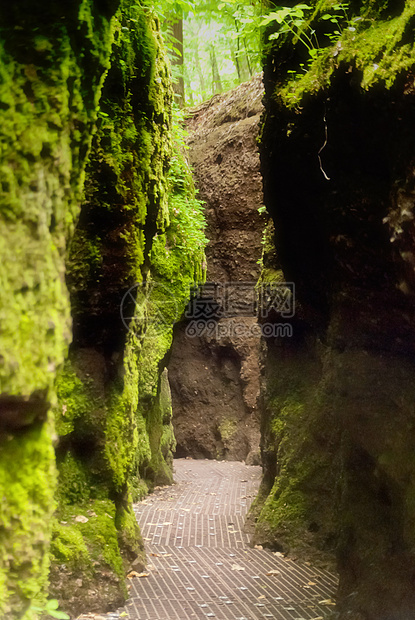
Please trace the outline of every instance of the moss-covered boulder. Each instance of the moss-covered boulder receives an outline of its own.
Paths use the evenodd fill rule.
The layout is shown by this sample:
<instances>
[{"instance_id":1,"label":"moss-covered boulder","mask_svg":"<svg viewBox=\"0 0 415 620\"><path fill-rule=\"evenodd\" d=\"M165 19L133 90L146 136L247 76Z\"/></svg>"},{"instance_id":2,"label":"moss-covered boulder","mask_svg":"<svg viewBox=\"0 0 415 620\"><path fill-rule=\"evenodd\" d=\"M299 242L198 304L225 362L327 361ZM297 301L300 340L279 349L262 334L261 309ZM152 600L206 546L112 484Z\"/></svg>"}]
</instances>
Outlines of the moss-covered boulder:
<instances>
[{"instance_id":1,"label":"moss-covered boulder","mask_svg":"<svg viewBox=\"0 0 415 620\"><path fill-rule=\"evenodd\" d=\"M113 17L119 2L94 3L90 0L78 0L71 3L4 3L0 9L0 125L1 141L0 186L1 205L0 276L0 393L0 617L32 619L36 613L30 609L32 600L44 601L49 561L48 554L52 516L54 510L55 468L52 441L54 433L52 420L48 418L49 403L54 400L54 382L56 370L63 361L71 335L70 306L65 281L65 256L67 241L78 215L87 156L91 143L94 123L103 80L109 65L114 26Z\"/></svg>"},{"instance_id":2,"label":"moss-covered boulder","mask_svg":"<svg viewBox=\"0 0 415 620\"><path fill-rule=\"evenodd\" d=\"M59 440L57 451L59 504L54 532L51 593L68 609L77 612L87 607L89 611L108 609L122 603L127 594L124 577L129 567L142 568L145 560L138 528L132 510L132 503L155 485L172 483L172 451L175 445L171 417L168 380L163 361L171 345L173 324L180 317L195 282L202 278L203 241L203 216L186 218L197 204L189 170L178 144L174 143L177 154L172 159L172 95L169 70L160 36L157 17L137 4L123 1L114 21L114 39L111 62L103 87L98 114L98 126L86 171L85 196L69 255L67 278L70 294L74 327L69 357L57 380L58 402L55 410Z\"/></svg>"},{"instance_id":3,"label":"moss-covered boulder","mask_svg":"<svg viewBox=\"0 0 415 620\"><path fill-rule=\"evenodd\" d=\"M110 608L126 597L125 574L130 566L143 567L143 546L132 509L132 499L142 496L152 485L171 481L171 463L174 441L163 360L171 344L172 325L186 304L192 284L203 278L203 219L186 162L178 144L172 154L171 81L156 16L131 0L80 0L39 6L28 0L0 7L0 108L2 143L1 177L0 358L0 617L35 620L47 597L49 564L52 557L50 594L75 613L85 605L89 610ZM158 308L171 308L159 322Z\"/></svg>"},{"instance_id":4,"label":"moss-covered boulder","mask_svg":"<svg viewBox=\"0 0 415 620\"><path fill-rule=\"evenodd\" d=\"M299 37L278 36L268 54L265 70L266 104L261 150L266 204L275 222L278 257L286 279L295 283L300 306L293 321L294 337L290 342L268 343L268 387L264 396L269 416L264 422L263 450L267 472L263 489L263 509L257 504L257 540L314 556L336 551L340 574L339 617L378 620L411 617L415 609L413 587L414 561L412 500L414 471L412 449L414 424L412 375L415 346L413 297L414 289L413 271L414 61L414 30L415 8L412 2L352 2L339 11L335 2L320 1L305 15ZM319 44L311 55L304 42L304 36L315 30Z\"/></svg>"}]
</instances>

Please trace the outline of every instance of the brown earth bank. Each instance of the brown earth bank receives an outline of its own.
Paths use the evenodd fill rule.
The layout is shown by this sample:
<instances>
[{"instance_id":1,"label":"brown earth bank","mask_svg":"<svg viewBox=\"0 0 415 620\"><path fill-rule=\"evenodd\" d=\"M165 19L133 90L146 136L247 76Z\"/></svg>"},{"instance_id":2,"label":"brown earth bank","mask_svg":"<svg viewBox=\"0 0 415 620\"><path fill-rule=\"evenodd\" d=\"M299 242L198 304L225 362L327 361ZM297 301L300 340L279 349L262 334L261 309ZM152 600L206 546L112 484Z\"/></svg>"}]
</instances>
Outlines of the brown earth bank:
<instances>
[{"instance_id":1,"label":"brown earth bank","mask_svg":"<svg viewBox=\"0 0 415 620\"><path fill-rule=\"evenodd\" d=\"M263 89L261 76L257 76L250 81L223 95L218 95L190 112L187 120L189 156L200 198L205 202L208 244L206 251L207 261L207 281L203 295L208 304L213 304L214 310L210 312L205 309L200 317L202 321L210 319L211 330L188 330L193 325L191 317L176 326L169 368L177 446L176 456L245 460L249 463L259 463L260 417L257 404L260 374L259 360L260 338L254 327L256 320L254 311L242 311L238 317L226 312L224 305L225 287L232 283L246 283L252 294L260 273L261 241L266 219L258 211L263 201L257 141L262 104ZM246 295L238 285L231 290L237 299L246 299Z\"/></svg>"}]
</instances>

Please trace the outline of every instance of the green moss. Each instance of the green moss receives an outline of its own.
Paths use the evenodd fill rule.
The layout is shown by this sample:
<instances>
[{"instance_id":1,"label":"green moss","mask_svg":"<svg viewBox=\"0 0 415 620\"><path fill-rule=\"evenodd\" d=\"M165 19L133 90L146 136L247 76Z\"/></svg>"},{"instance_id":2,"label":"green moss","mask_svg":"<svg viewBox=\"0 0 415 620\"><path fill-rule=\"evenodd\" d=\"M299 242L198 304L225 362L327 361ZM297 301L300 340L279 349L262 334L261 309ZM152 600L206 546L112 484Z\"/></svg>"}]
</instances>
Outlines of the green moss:
<instances>
[{"instance_id":1,"label":"green moss","mask_svg":"<svg viewBox=\"0 0 415 620\"><path fill-rule=\"evenodd\" d=\"M306 94L314 94L328 87L332 76L341 63L352 65L362 72L361 88L367 89L381 83L386 88L391 88L398 77L412 68L415 60L415 49L413 43L413 31L412 20L415 14L415 9L412 2L407 1L401 14L390 19L383 17L384 7L377 3L365 2L357 20L352 20L349 26L345 27L336 41L332 44L319 49L317 54L305 72L299 70L294 79L289 79L283 87L279 83L275 95L289 108L298 106ZM310 21L317 20L323 13L330 12L331 2L324 1L315 3L316 9ZM296 45L304 45L297 40Z\"/></svg>"},{"instance_id":2,"label":"green moss","mask_svg":"<svg viewBox=\"0 0 415 620\"><path fill-rule=\"evenodd\" d=\"M321 365L306 343L297 343L286 342L282 347L269 346L266 367L266 389L263 394L264 410L262 430L262 453L264 465L264 476L259 494L251 509L250 518L256 520L254 542L300 555L304 558L329 562L334 542L335 512L333 508L339 453L335 438L332 397L325 390L321 377Z\"/></svg>"},{"instance_id":3,"label":"green moss","mask_svg":"<svg viewBox=\"0 0 415 620\"><path fill-rule=\"evenodd\" d=\"M287 399L276 397L270 401L269 406L272 412L272 417L270 425L273 440L278 447L278 455L279 471L272 488L263 505L258 521L259 525L264 524L272 533L282 529L284 533L284 543L289 546L298 542L298 530L303 528L307 521L308 511L306 496L298 488L307 484L307 476L306 467L303 462L295 462L298 457L299 443L306 441L306 429L304 412L305 404L291 394Z\"/></svg>"},{"instance_id":4,"label":"green moss","mask_svg":"<svg viewBox=\"0 0 415 620\"><path fill-rule=\"evenodd\" d=\"M49 544L52 516L55 506L54 499L55 473L50 424L39 424L14 436L1 437L0 462L0 488L1 506L0 515L0 585L0 613L3 618L32 617L23 613L33 600L43 601L47 584L49 562L47 553Z\"/></svg>"},{"instance_id":5,"label":"green moss","mask_svg":"<svg viewBox=\"0 0 415 620\"><path fill-rule=\"evenodd\" d=\"M120 548L123 552L123 556L126 560L124 567L126 571L130 568L128 558L134 558L134 567L140 568L144 568L146 559L144 545L134 512L131 507L125 508L125 505L117 508L116 521L116 526L118 534L118 539Z\"/></svg>"},{"instance_id":6,"label":"green moss","mask_svg":"<svg viewBox=\"0 0 415 620\"><path fill-rule=\"evenodd\" d=\"M2 391L27 394L37 389L52 388L55 368L62 362L65 349L70 337L69 303L64 281L63 254L68 233L78 212L83 180L85 161L92 135L89 120L94 116L105 70L108 66L112 37L112 22L98 15L90 1L84 0L78 20L64 21L58 34L48 19L38 24L36 10L27 7L24 24L16 34L15 25L21 22L21 13L12 7L3 25L0 47L0 99L2 106L3 163L0 169L0 195L5 223L0 244L1 263L0 274L2 307L8 309L2 318L0 381ZM83 84L82 54L75 56L70 41L70 29L79 27L78 46L85 49L84 62L94 56L94 71ZM19 64L21 42L32 58L32 64ZM88 44L81 33L83 22L89 25ZM67 80L71 75L72 95L68 93ZM74 127L83 127L82 132Z\"/></svg>"},{"instance_id":7,"label":"green moss","mask_svg":"<svg viewBox=\"0 0 415 620\"><path fill-rule=\"evenodd\" d=\"M289 551L292 544L294 547L298 542L298 530L303 528L308 514L308 509L304 494L295 490L295 482L292 487L282 488L278 480L276 481L269 495L266 500L259 516L258 523L265 523L270 532L275 535L275 532L283 530L284 547Z\"/></svg>"},{"instance_id":8,"label":"green moss","mask_svg":"<svg viewBox=\"0 0 415 620\"><path fill-rule=\"evenodd\" d=\"M130 476L138 470L142 464L148 462L151 452L144 418L138 408L139 388L139 380L140 376L137 358L140 347L134 332L129 332L124 355L124 379L121 385L118 381L114 386L108 404L108 411L106 421L105 438L105 457L110 470L114 487L117 491L121 491Z\"/></svg>"},{"instance_id":9,"label":"green moss","mask_svg":"<svg viewBox=\"0 0 415 620\"><path fill-rule=\"evenodd\" d=\"M147 428L151 449L151 459L149 464L145 470L145 477L149 478L154 485L164 485L173 483L173 474L172 470L173 452L175 449L175 441L173 429L171 422L171 397L167 374L167 369L165 369L160 378L158 383L157 396L146 416Z\"/></svg>"},{"instance_id":10,"label":"green moss","mask_svg":"<svg viewBox=\"0 0 415 620\"><path fill-rule=\"evenodd\" d=\"M86 159L91 144L94 120L103 78L108 65L113 33L111 10L102 15L91 0L83 0L80 12L59 7L59 20L54 3L46 3L41 11L32 3L11 4L3 14L0 38L0 99L2 158L0 169L1 233L0 248L0 298L2 327L0 337L0 392L25 399L35 393L46 402L54 402L54 381L57 368L62 364L71 335L70 303L65 284L65 255L66 245L79 212ZM31 620L35 614L29 608L31 600L43 603L47 585L48 551L55 484L54 457L51 426L34 419L32 427L1 437L0 484L2 503L0 578L0 615L5 618Z\"/></svg>"},{"instance_id":11,"label":"green moss","mask_svg":"<svg viewBox=\"0 0 415 620\"><path fill-rule=\"evenodd\" d=\"M284 283L286 280L283 271L280 269L274 269L270 267L268 268L262 268L260 275L257 286L258 285L269 283Z\"/></svg>"},{"instance_id":12,"label":"green moss","mask_svg":"<svg viewBox=\"0 0 415 620\"><path fill-rule=\"evenodd\" d=\"M230 440L235 433L237 429L237 420L230 418L224 418L220 423L218 429L221 439L225 443Z\"/></svg>"},{"instance_id":13,"label":"green moss","mask_svg":"<svg viewBox=\"0 0 415 620\"><path fill-rule=\"evenodd\" d=\"M196 198L196 194L189 167L182 152L180 143L176 142L175 154L169 176L168 211L165 232L159 233L154 238L150 255L151 267L148 290L143 292L138 299L138 314L147 318L148 323L139 358L140 364L138 381L139 389L139 410L145 418L151 449L151 461L142 469L144 477L153 484L168 484L172 482L172 463L175 446L174 432L171 422L171 406L167 375L163 374L159 382L160 362L165 356L171 346L174 323L179 320L189 299L191 289L197 284L203 281L205 276L205 263L204 248L206 241L204 234L204 220L200 203Z\"/></svg>"},{"instance_id":14,"label":"green moss","mask_svg":"<svg viewBox=\"0 0 415 620\"><path fill-rule=\"evenodd\" d=\"M133 503L139 502L146 497L149 492L149 488L145 481L140 478L139 474L131 477L129 484L129 490Z\"/></svg>"},{"instance_id":15,"label":"green moss","mask_svg":"<svg viewBox=\"0 0 415 620\"><path fill-rule=\"evenodd\" d=\"M88 392L88 381L82 381L76 373L71 360L67 359L64 367L58 373L56 381L56 391L59 405L55 407L56 431L62 437L72 432L77 421L82 420L89 416L93 404L91 396Z\"/></svg>"},{"instance_id":16,"label":"green moss","mask_svg":"<svg viewBox=\"0 0 415 620\"><path fill-rule=\"evenodd\" d=\"M88 499L97 495L97 492L102 494L103 490L96 486L94 479L85 463L78 458L74 456L71 452L67 452L62 459L58 459L59 475L58 497L60 505L80 503Z\"/></svg>"},{"instance_id":17,"label":"green moss","mask_svg":"<svg viewBox=\"0 0 415 620\"><path fill-rule=\"evenodd\" d=\"M70 251L67 278L76 333L83 336L72 343L70 357L57 381L59 400L56 410L61 441L58 447L60 509L58 521L67 521L71 528L70 541L61 527L56 529L53 574L58 576L59 555L72 545L75 556L86 546L90 563L98 562L99 566L88 573L93 588L100 589L99 571L104 562L118 584L110 594L103 588L103 595L112 605L125 595L122 572L135 557L144 562L141 537L131 509L131 499L141 499L151 485L172 482L172 460L175 445L169 387L166 374L160 375L162 361L171 346L173 325L183 311L193 284L203 278L203 221L188 166L182 156L178 172L176 159L173 160L174 176L168 174L171 155L171 89L169 71L156 20L139 5L124 0L114 23L114 42L111 61L98 110L98 129L92 145L86 176L84 203ZM73 523L73 514L88 516L89 509L110 497L116 510L115 530L119 547L111 546L112 561L95 557L100 529L107 527L94 517L85 523ZM66 586L52 591L74 609L83 596L74 573L67 576ZM120 316L120 302L133 283L146 282L132 291L137 297L133 320L123 323ZM186 209L176 214L178 193ZM83 544L72 531L81 533ZM162 322L158 311L164 309Z\"/></svg>"},{"instance_id":18,"label":"green moss","mask_svg":"<svg viewBox=\"0 0 415 620\"><path fill-rule=\"evenodd\" d=\"M74 159L81 155L77 141L83 141L90 158L85 172L85 196L69 253L66 278L69 288L75 335L69 358L55 381L59 401L54 408L58 432L59 504L58 521L54 531L51 594L61 599L63 607L77 612L89 587L100 592L108 604L119 604L125 595L124 572L136 556L144 560L141 540L131 507L132 498L141 498L150 485L171 482L174 439L170 397L167 376L160 377L162 362L171 345L173 325L185 308L192 285L204 279L204 249L203 218L186 160L180 154L171 159L171 111L172 93L169 70L156 19L139 5L122 0L116 17L111 21L112 54L99 102L85 81L83 59L75 76L74 102L81 105L78 85L85 89L85 96L95 110L87 112L84 124L77 124L72 136ZM99 30L100 13L91 11L91 0L80 2L82 29L94 50L88 71L101 65L106 49ZM137 293L136 312L143 320L121 322L120 301L134 283L147 282ZM97 120L97 131L91 144L86 144L80 128ZM46 38L36 38L38 53L52 53ZM114 586L110 592L100 577L102 570ZM61 228L62 242L57 251L63 258L66 229ZM65 226L71 226L73 212L65 212ZM160 324L159 308L169 308ZM84 569L84 577L74 568L77 561ZM84 523L75 521L76 515L89 519ZM79 177L79 189L84 179L83 169ZM73 201L81 198L79 191Z\"/></svg>"},{"instance_id":19,"label":"green moss","mask_svg":"<svg viewBox=\"0 0 415 620\"><path fill-rule=\"evenodd\" d=\"M76 230L70 246L70 257L67 269L70 274L71 287L81 290L86 290L90 281L99 278L99 272L102 265L101 240L98 235L94 235L94 231L89 237L85 233L79 226Z\"/></svg>"},{"instance_id":20,"label":"green moss","mask_svg":"<svg viewBox=\"0 0 415 620\"><path fill-rule=\"evenodd\" d=\"M83 536L77 527L56 522L54 526L51 548L51 554L54 560L59 563L65 563L73 570L84 573L86 571L90 572L93 568L92 562L86 545Z\"/></svg>"},{"instance_id":21,"label":"green moss","mask_svg":"<svg viewBox=\"0 0 415 620\"><path fill-rule=\"evenodd\" d=\"M118 532L115 519L116 511L112 501L96 500L82 505L61 507L56 515L59 522L55 523L51 549L54 563L59 564L65 563L69 569L90 579L98 572L109 569L115 573L123 584L124 580L124 569L118 542Z\"/></svg>"},{"instance_id":22,"label":"green moss","mask_svg":"<svg viewBox=\"0 0 415 620\"><path fill-rule=\"evenodd\" d=\"M274 417L271 422L271 429L276 439L281 441L284 429L286 424L289 423L297 425L301 425L303 416L302 415L304 411L304 403L297 400L294 395L290 395L290 397L282 401L279 397L272 399L269 404L272 409Z\"/></svg>"}]
</instances>

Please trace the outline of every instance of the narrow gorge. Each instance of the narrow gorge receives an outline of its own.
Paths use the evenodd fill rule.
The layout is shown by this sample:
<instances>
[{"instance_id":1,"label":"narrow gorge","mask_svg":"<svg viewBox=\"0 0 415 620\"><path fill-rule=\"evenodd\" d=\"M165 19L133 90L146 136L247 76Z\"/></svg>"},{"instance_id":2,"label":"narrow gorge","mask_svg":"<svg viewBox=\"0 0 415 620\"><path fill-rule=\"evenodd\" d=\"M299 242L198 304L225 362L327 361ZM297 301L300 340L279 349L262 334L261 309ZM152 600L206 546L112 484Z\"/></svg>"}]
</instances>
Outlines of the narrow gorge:
<instances>
[{"instance_id":1,"label":"narrow gorge","mask_svg":"<svg viewBox=\"0 0 415 620\"><path fill-rule=\"evenodd\" d=\"M259 564L272 557L279 565L267 577L289 570L340 577L336 600L325 598L308 606L308 581L301 595L303 607L283 607L276 590L270 614L259 590L244 611L250 618L303 616L339 620L409 620L415 616L415 442L414 183L415 6L412 0L369 0L264 3L258 23L241 0L242 21L259 33L263 73L222 94L213 44L210 52L214 97L182 113L175 107L171 66L162 33L173 9L134 0L64 0L59 3L22 0L0 6L0 620L46 620L120 611L130 595L132 574L145 594L147 569L158 550L146 550L138 522L138 507L180 496L188 475L201 497L207 493L193 479L199 471L218 471L217 488L229 467L238 472L238 501L248 504L240 485L262 466L261 485L245 521L230 531L249 547L237 551ZM218 602L213 613L198 607L194 617L236 617ZM215 511L202 528L207 542L222 522ZM197 519L188 528L188 547L196 554ZM177 528L183 528L185 516L181 498L177 505ZM180 2L180 10L196 19L197 6ZM243 75L241 55L233 51L239 79ZM181 459L174 487L174 457ZM229 0L220 4L223 15L234 3ZM232 586L232 571L221 580ZM147 617L137 610L130 620Z\"/></svg>"},{"instance_id":2,"label":"narrow gorge","mask_svg":"<svg viewBox=\"0 0 415 620\"><path fill-rule=\"evenodd\" d=\"M252 297L261 271L262 237L266 219L258 210L262 207L262 184L259 168L259 155L256 140L258 134L263 92L262 78L258 77L223 95L218 95L207 103L191 111L187 122L189 157L200 198L205 202L206 232L209 242L206 248L206 281L195 304L190 304L183 321L175 326L173 346L168 366L174 413L174 424L178 457L213 458L232 460L244 460L249 464L259 464L260 424L259 400L261 335L253 328L257 323L255 308L243 307L247 297ZM232 308L229 303L231 296L242 299L242 305Z\"/></svg>"}]
</instances>

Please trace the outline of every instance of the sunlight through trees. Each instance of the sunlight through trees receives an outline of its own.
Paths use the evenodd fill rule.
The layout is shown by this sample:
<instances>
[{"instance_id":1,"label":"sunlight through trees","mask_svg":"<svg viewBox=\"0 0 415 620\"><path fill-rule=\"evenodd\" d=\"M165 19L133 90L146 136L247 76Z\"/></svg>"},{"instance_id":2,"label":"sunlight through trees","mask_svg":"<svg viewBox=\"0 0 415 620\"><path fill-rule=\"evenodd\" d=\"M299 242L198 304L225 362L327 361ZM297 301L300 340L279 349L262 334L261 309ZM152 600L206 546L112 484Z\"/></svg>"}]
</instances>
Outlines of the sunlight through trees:
<instances>
[{"instance_id":1,"label":"sunlight through trees","mask_svg":"<svg viewBox=\"0 0 415 620\"><path fill-rule=\"evenodd\" d=\"M264 11L263 2L244 0L210 0L206 2L198 3L186 0L162 0L155 7L160 16L165 39L171 58L175 86L176 100L180 106L200 103L215 94L231 88L249 79L260 70L260 26Z\"/></svg>"}]
</instances>

